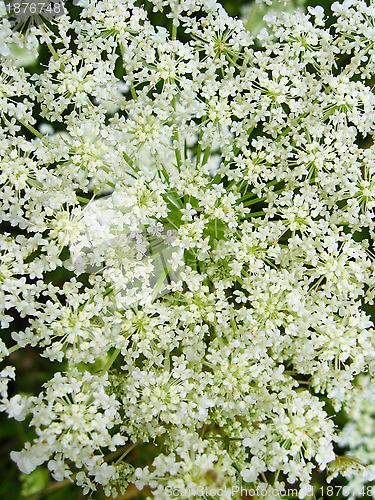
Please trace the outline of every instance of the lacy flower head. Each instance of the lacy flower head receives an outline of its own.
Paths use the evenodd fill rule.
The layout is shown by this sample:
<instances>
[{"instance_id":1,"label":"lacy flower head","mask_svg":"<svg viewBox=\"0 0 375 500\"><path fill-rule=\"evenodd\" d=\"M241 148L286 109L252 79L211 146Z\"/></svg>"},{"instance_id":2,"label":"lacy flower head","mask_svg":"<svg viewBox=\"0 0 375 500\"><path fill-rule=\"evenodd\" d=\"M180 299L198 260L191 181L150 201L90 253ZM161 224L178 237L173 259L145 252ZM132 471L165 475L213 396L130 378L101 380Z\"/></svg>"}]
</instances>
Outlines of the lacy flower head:
<instances>
[{"instance_id":1,"label":"lacy flower head","mask_svg":"<svg viewBox=\"0 0 375 500\"><path fill-rule=\"evenodd\" d=\"M373 405L367 400L374 397L375 345L372 309L374 300L375 148L374 41L375 3L356 0L334 3L328 13L321 7L267 8L260 29L252 29L257 3L246 20L230 16L222 5L212 0L77 0L55 16L39 16L39 23L15 24L6 12L11 2L1 3L0 54L0 223L1 341L0 408L12 418L29 424L27 438L10 455L24 474L34 474L36 467L47 467L55 481L71 481L87 495L96 490L114 498L128 490L155 499L196 497L242 499L245 488L253 498L325 496L326 481L340 476L341 493L360 498L374 476L374 445L369 436L375 430ZM32 385L22 374L23 361L49 368Z\"/></svg>"}]
</instances>

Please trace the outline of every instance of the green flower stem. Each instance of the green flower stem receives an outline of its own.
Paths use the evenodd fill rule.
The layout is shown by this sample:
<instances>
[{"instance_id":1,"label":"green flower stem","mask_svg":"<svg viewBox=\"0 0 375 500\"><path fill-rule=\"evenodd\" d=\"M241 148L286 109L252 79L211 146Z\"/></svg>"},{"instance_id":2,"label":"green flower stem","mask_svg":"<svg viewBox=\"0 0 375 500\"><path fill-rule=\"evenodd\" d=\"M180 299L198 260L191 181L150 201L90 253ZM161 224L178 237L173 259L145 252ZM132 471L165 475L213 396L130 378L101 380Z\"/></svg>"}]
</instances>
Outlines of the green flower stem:
<instances>
[{"instance_id":1,"label":"green flower stem","mask_svg":"<svg viewBox=\"0 0 375 500\"><path fill-rule=\"evenodd\" d=\"M136 443L128 444L130 445L126 446L125 450L117 460L115 463L115 465L116 465L128 455L135 447L141 443L141 442L139 439Z\"/></svg>"},{"instance_id":2,"label":"green flower stem","mask_svg":"<svg viewBox=\"0 0 375 500\"><path fill-rule=\"evenodd\" d=\"M208 161L210 155L211 149L209 146L205 151L204 154L202 162L202 165L205 165Z\"/></svg>"},{"instance_id":3,"label":"green flower stem","mask_svg":"<svg viewBox=\"0 0 375 500\"><path fill-rule=\"evenodd\" d=\"M164 368L168 373L170 370L170 354L169 350L166 350L164 355L165 355L164 364Z\"/></svg>"},{"instance_id":4,"label":"green flower stem","mask_svg":"<svg viewBox=\"0 0 375 500\"><path fill-rule=\"evenodd\" d=\"M57 53L51 43L47 42L46 43L52 55L54 60L57 61L60 59Z\"/></svg>"},{"instance_id":5,"label":"green flower stem","mask_svg":"<svg viewBox=\"0 0 375 500\"><path fill-rule=\"evenodd\" d=\"M177 32L177 27L172 21L172 32L171 37L172 35L172 40L176 40Z\"/></svg>"},{"instance_id":6,"label":"green flower stem","mask_svg":"<svg viewBox=\"0 0 375 500\"><path fill-rule=\"evenodd\" d=\"M15 345L8 349L9 354L11 354L16 351L20 349L21 347L21 346L17 344L18 345Z\"/></svg>"},{"instance_id":7,"label":"green flower stem","mask_svg":"<svg viewBox=\"0 0 375 500\"><path fill-rule=\"evenodd\" d=\"M154 288L154 292L152 297L152 301L154 301L157 297L157 296L161 289L163 284L169 273L170 269L170 268L166 267L165 266L164 271L160 276Z\"/></svg>"},{"instance_id":8,"label":"green flower stem","mask_svg":"<svg viewBox=\"0 0 375 500\"><path fill-rule=\"evenodd\" d=\"M38 131L30 124L20 121L21 124L25 127L37 137L40 139L44 136Z\"/></svg>"},{"instance_id":9,"label":"green flower stem","mask_svg":"<svg viewBox=\"0 0 375 500\"><path fill-rule=\"evenodd\" d=\"M102 373L108 372L111 367L115 361L117 357L120 352L120 349L115 349L105 365L102 370Z\"/></svg>"},{"instance_id":10,"label":"green flower stem","mask_svg":"<svg viewBox=\"0 0 375 500\"><path fill-rule=\"evenodd\" d=\"M91 200L92 199L87 199L80 196L76 196L77 200L82 203L84 204L88 204Z\"/></svg>"},{"instance_id":11,"label":"green flower stem","mask_svg":"<svg viewBox=\"0 0 375 500\"><path fill-rule=\"evenodd\" d=\"M247 214L247 217L258 217L266 215L266 212L264 211L259 211L257 212L249 212L251 213Z\"/></svg>"},{"instance_id":12,"label":"green flower stem","mask_svg":"<svg viewBox=\"0 0 375 500\"><path fill-rule=\"evenodd\" d=\"M257 4L259 3L254 2L253 6L247 21L245 26L245 30L248 31L250 31L250 29L256 17L259 5Z\"/></svg>"}]
</instances>

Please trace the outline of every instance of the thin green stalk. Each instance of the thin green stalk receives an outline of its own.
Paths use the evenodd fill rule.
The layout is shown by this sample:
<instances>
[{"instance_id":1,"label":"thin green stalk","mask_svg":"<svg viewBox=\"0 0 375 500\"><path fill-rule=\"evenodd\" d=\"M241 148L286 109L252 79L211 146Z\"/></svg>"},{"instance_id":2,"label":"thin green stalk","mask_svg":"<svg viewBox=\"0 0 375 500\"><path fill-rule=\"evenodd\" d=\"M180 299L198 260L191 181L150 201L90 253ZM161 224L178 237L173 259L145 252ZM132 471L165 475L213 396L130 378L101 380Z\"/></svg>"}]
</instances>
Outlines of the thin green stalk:
<instances>
[{"instance_id":1,"label":"thin green stalk","mask_svg":"<svg viewBox=\"0 0 375 500\"><path fill-rule=\"evenodd\" d=\"M50 50L54 60L57 61L60 59L57 53L51 43L47 42L46 42L49 49Z\"/></svg>"},{"instance_id":2,"label":"thin green stalk","mask_svg":"<svg viewBox=\"0 0 375 500\"><path fill-rule=\"evenodd\" d=\"M169 372L170 370L170 354L169 350L166 350L165 352L164 367L165 371Z\"/></svg>"},{"instance_id":3,"label":"thin green stalk","mask_svg":"<svg viewBox=\"0 0 375 500\"><path fill-rule=\"evenodd\" d=\"M201 152L202 152L201 142L203 135L203 131L202 129L198 138L198 142L196 158L196 165L197 167L200 161Z\"/></svg>"},{"instance_id":4,"label":"thin green stalk","mask_svg":"<svg viewBox=\"0 0 375 500\"><path fill-rule=\"evenodd\" d=\"M127 446L125 450L121 456L119 457L115 463L115 465L116 465L132 451L137 445L141 443L141 441L139 440L135 443L130 444L132 445Z\"/></svg>"},{"instance_id":5,"label":"thin green stalk","mask_svg":"<svg viewBox=\"0 0 375 500\"><path fill-rule=\"evenodd\" d=\"M22 125L24 126L37 137L40 139L44 136L31 125L32 124L25 123L19 120Z\"/></svg>"},{"instance_id":6,"label":"thin green stalk","mask_svg":"<svg viewBox=\"0 0 375 500\"><path fill-rule=\"evenodd\" d=\"M246 23L245 28L246 31L250 31L250 29L255 19L258 9L259 6L257 2L254 2L253 6L248 19Z\"/></svg>"},{"instance_id":7,"label":"thin green stalk","mask_svg":"<svg viewBox=\"0 0 375 500\"><path fill-rule=\"evenodd\" d=\"M165 269L164 267L164 272L162 272L155 286L154 291L152 298L152 302L153 301L157 298L157 296L161 289L163 284L169 273L169 271L170 269L166 267Z\"/></svg>"},{"instance_id":8,"label":"thin green stalk","mask_svg":"<svg viewBox=\"0 0 375 500\"><path fill-rule=\"evenodd\" d=\"M202 165L205 165L207 163L211 150L211 148L209 147L205 150L202 162Z\"/></svg>"},{"instance_id":9,"label":"thin green stalk","mask_svg":"<svg viewBox=\"0 0 375 500\"><path fill-rule=\"evenodd\" d=\"M87 199L80 196L76 196L77 200L82 203L87 204L91 201L91 199Z\"/></svg>"},{"instance_id":10,"label":"thin green stalk","mask_svg":"<svg viewBox=\"0 0 375 500\"><path fill-rule=\"evenodd\" d=\"M255 204L260 203L266 200L266 197L259 198L255 197L257 198L247 201L247 202L245 206L249 206ZM240 199L239 202L240 202L244 201ZM246 199L248 199L247 197Z\"/></svg>"},{"instance_id":11,"label":"thin green stalk","mask_svg":"<svg viewBox=\"0 0 375 500\"><path fill-rule=\"evenodd\" d=\"M181 150L180 152L178 144L179 142L179 135L177 131L175 131L173 135L173 139L177 144L177 146L175 148L175 155L178 169L180 170L182 161ZM175 110L175 105L173 105L173 106Z\"/></svg>"},{"instance_id":12,"label":"thin green stalk","mask_svg":"<svg viewBox=\"0 0 375 500\"><path fill-rule=\"evenodd\" d=\"M16 345L15 345L8 349L9 354L11 354L16 351L20 349L22 347L18 345L18 344Z\"/></svg>"},{"instance_id":13,"label":"thin green stalk","mask_svg":"<svg viewBox=\"0 0 375 500\"><path fill-rule=\"evenodd\" d=\"M120 349L115 349L115 350L110 357L105 365L102 370L102 373L108 372L109 368L110 369L117 357L120 352Z\"/></svg>"},{"instance_id":14,"label":"thin green stalk","mask_svg":"<svg viewBox=\"0 0 375 500\"><path fill-rule=\"evenodd\" d=\"M176 40L177 32L177 27L172 21L172 40Z\"/></svg>"},{"instance_id":15,"label":"thin green stalk","mask_svg":"<svg viewBox=\"0 0 375 500\"><path fill-rule=\"evenodd\" d=\"M133 84L131 84L130 87L131 94L134 100L137 100L137 95Z\"/></svg>"}]
</instances>

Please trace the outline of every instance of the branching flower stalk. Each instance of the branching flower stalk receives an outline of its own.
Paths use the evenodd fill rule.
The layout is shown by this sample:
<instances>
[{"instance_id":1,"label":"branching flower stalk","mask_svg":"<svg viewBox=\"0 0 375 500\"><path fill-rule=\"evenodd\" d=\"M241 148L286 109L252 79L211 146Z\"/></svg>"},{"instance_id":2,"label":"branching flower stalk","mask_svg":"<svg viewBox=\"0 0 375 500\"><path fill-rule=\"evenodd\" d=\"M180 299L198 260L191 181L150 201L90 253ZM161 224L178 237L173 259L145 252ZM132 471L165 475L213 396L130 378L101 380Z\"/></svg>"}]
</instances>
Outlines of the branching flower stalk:
<instances>
[{"instance_id":1,"label":"branching flower stalk","mask_svg":"<svg viewBox=\"0 0 375 500\"><path fill-rule=\"evenodd\" d=\"M1 285L0 320L4 335L0 348L4 368L0 373L1 409L17 420L27 420L36 430L36 438L10 456L26 474L45 463L57 482L70 478L87 494L102 487L108 496L125 492L129 484L148 489L156 499L168 499L171 492L198 492L207 487L215 498L240 498L238 487L283 491L292 484L301 499L311 495L315 474L327 470L327 478L341 474L349 480L345 492L352 498L360 497L365 483L375 479L372 441L363 435L375 426L373 378L375 367L374 325L368 310L374 299L375 148L374 43L375 3L356 0L333 3L330 26L321 7L291 13L269 14L256 40L242 20L231 18L219 3L205 0L76 0L77 18L68 11L43 26L34 26L21 36L2 12L0 34L0 115ZM38 395L24 395L9 354L33 348L53 362L55 372ZM39 52L49 54L47 63L21 68L12 52L15 43L36 58ZM134 465L132 449L153 449L149 463ZM346 414L348 423L343 429L336 425L336 416ZM8 394L8 382L14 378L18 393ZM18 328L17 317L24 318L25 328ZM347 448L338 455L334 442ZM157 25L162 12L166 26Z\"/></svg>"}]
</instances>

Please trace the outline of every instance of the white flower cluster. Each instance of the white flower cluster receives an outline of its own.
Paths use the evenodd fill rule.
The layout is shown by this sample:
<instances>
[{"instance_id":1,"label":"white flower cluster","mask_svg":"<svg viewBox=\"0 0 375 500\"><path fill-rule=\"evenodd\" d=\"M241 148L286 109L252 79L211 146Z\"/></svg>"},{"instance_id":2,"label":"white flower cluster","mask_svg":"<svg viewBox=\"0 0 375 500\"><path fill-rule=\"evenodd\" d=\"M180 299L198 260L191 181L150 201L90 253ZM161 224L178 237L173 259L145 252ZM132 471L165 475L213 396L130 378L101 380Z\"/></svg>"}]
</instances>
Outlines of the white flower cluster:
<instances>
[{"instance_id":1,"label":"white flower cluster","mask_svg":"<svg viewBox=\"0 0 375 500\"><path fill-rule=\"evenodd\" d=\"M227 488L268 483L278 489L294 483L302 499L311 492L312 474L336 462L333 444L338 435L329 406L338 412L351 401L357 376L375 370L375 342L373 326L367 307L374 301L375 147L375 97L371 84L375 71L374 39L375 3L353 0L333 4L333 24L328 28L321 6L301 12L268 15L256 41L241 20L231 18L215 0L76 0L77 20L67 12L49 23L19 34L11 30L7 17L1 17L0 38L1 75L0 84L0 221L4 230L0 239L1 327L8 329L18 314L26 324L0 345L3 360L17 349L35 349L54 363L56 372L39 396L7 395L7 381L15 376L13 368L1 370L1 408L20 420L30 415L37 438L12 456L24 473L45 462L57 481L70 476L87 492L102 484L108 495L123 491L130 482L153 489L155 498L167 498L171 491L195 490L199 487ZM12 48L16 44L31 55L50 54L39 70L19 67ZM153 444L152 464L132 467L130 449Z\"/></svg>"},{"instance_id":2,"label":"white flower cluster","mask_svg":"<svg viewBox=\"0 0 375 500\"><path fill-rule=\"evenodd\" d=\"M93 375L73 369L65 375L58 373L46 384L46 393L30 399L31 424L38 429L38 435L33 444L27 443L21 452L12 452L11 456L17 463L22 472L29 473L39 465L48 460L48 467L56 480L60 480L73 474L68 468L65 461L70 461L80 468L84 465L97 483L106 485L116 471L115 467L106 463L103 458L102 447L113 451L119 446L124 444L124 438L118 433L111 435L109 431L117 424L121 422L118 410L119 404L114 395L108 396L105 388L109 385L107 373L100 376ZM95 487L84 473L80 472L77 479L89 490Z\"/></svg>"},{"instance_id":3,"label":"white flower cluster","mask_svg":"<svg viewBox=\"0 0 375 500\"><path fill-rule=\"evenodd\" d=\"M358 384L355 388L355 394L347 409L347 414L348 422L344 427L338 436L337 441L341 447L345 447L347 451L347 456L341 457L341 460L336 460L333 464L331 477L336 477L339 473L343 473L349 480L347 487L350 500L366 495L375 498L375 487L370 485L375 479L375 438L374 434L375 422L375 394L374 385L367 375L363 375L359 377Z\"/></svg>"}]
</instances>

